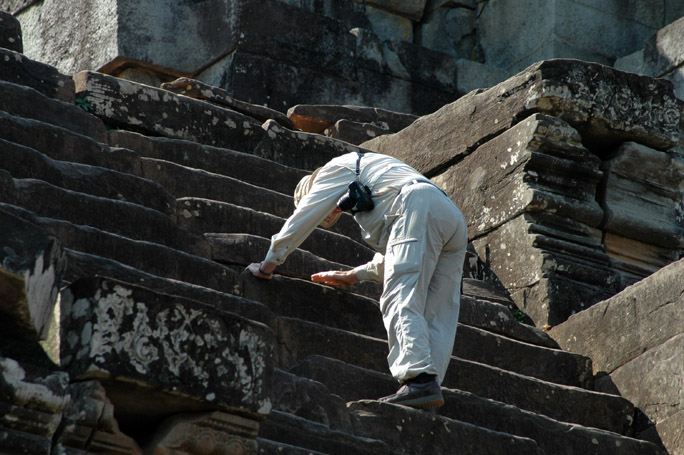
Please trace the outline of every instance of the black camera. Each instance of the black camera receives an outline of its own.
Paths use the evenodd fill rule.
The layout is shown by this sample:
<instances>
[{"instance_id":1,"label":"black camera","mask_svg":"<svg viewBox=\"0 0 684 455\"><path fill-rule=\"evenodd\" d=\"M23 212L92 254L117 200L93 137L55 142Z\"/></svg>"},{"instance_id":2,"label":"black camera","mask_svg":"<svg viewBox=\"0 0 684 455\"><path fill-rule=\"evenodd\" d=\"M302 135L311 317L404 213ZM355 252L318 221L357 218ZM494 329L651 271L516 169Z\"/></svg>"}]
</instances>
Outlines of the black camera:
<instances>
[{"instance_id":1,"label":"black camera","mask_svg":"<svg viewBox=\"0 0 684 455\"><path fill-rule=\"evenodd\" d=\"M348 211L352 214L363 211L368 211L374 209L374 204L371 197L371 192L369 188L357 181L354 181L349 184L347 193L338 200L337 207L343 211Z\"/></svg>"}]
</instances>

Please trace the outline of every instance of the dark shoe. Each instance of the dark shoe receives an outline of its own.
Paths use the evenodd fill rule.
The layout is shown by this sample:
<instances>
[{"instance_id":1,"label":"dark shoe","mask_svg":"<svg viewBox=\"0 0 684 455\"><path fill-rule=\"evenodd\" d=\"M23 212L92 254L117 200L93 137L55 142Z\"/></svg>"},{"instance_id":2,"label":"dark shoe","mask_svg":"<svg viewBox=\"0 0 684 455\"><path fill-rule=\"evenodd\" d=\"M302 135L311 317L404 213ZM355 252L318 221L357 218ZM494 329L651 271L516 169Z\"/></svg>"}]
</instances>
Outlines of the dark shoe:
<instances>
[{"instance_id":1,"label":"dark shoe","mask_svg":"<svg viewBox=\"0 0 684 455\"><path fill-rule=\"evenodd\" d=\"M377 401L388 403L403 405L423 409L433 409L438 408L444 405L444 400L441 392L441 388L437 380L433 380L426 383L407 382L403 384L395 394L381 398Z\"/></svg>"}]
</instances>

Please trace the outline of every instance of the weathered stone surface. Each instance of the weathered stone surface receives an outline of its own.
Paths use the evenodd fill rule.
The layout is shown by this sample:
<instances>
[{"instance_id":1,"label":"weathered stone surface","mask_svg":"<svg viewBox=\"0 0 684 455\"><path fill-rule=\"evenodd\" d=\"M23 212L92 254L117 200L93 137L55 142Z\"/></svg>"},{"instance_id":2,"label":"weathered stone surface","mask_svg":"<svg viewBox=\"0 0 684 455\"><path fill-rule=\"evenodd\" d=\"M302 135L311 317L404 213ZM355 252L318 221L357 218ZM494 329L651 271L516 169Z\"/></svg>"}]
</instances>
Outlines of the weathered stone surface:
<instances>
[{"instance_id":1,"label":"weathered stone surface","mask_svg":"<svg viewBox=\"0 0 684 455\"><path fill-rule=\"evenodd\" d=\"M446 53L460 59L472 59L474 46L477 8L474 1L469 0L460 2L442 1L429 1L422 20L416 24L415 37L415 42L420 43L426 47ZM459 80L461 75L459 71Z\"/></svg>"},{"instance_id":2,"label":"weathered stone surface","mask_svg":"<svg viewBox=\"0 0 684 455\"><path fill-rule=\"evenodd\" d=\"M196 234L215 233L248 233L262 237L269 238L280 230L284 222L282 218L265 213L227 203L195 198L179 198L177 209L177 222L180 227ZM370 261L374 255L371 249L345 236L318 228L300 245L301 249L335 262L352 266L356 266Z\"/></svg>"},{"instance_id":3,"label":"weathered stone surface","mask_svg":"<svg viewBox=\"0 0 684 455\"><path fill-rule=\"evenodd\" d=\"M10 13L0 10L0 48L8 49L19 53L23 53L23 44L21 28L19 21Z\"/></svg>"},{"instance_id":4,"label":"weathered stone surface","mask_svg":"<svg viewBox=\"0 0 684 455\"><path fill-rule=\"evenodd\" d=\"M94 196L60 188L42 181L33 179L13 179L5 174L0 173L0 180L4 181L0 189L0 201L25 208L39 216L64 220L74 224L89 226L133 239L154 242L203 256L207 256L207 246L205 240L178 227L169 216L152 209L128 202ZM131 224L130 219L135 219L137 224Z\"/></svg>"},{"instance_id":5,"label":"weathered stone surface","mask_svg":"<svg viewBox=\"0 0 684 455\"><path fill-rule=\"evenodd\" d=\"M598 169L599 159L581 145L581 138L576 130L560 119L537 114L521 122L481 146L460 162L433 179L435 183L447 192L461 209L468 222L469 238L476 238L500 226L524 212L550 212L595 227L600 224L603 213L596 199L596 187L602 175Z\"/></svg>"},{"instance_id":6,"label":"weathered stone surface","mask_svg":"<svg viewBox=\"0 0 684 455\"><path fill-rule=\"evenodd\" d=\"M259 426L258 422L235 415L223 412L213 412L209 413L177 415L166 420L157 431L152 440L147 446L147 453L172 453L180 455L196 455L217 453L251 455L257 455L258 444L256 440Z\"/></svg>"},{"instance_id":7,"label":"weathered stone surface","mask_svg":"<svg viewBox=\"0 0 684 455\"><path fill-rule=\"evenodd\" d=\"M186 166L232 177L248 183L289 195L293 194L295 188L300 179L306 175L306 171L286 166L249 154L204 145L188 141L156 137L149 137L129 131L112 130L108 132L110 146L124 147L132 150L141 156L174 162Z\"/></svg>"},{"instance_id":8,"label":"weathered stone surface","mask_svg":"<svg viewBox=\"0 0 684 455\"><path fill-rule=\"evenodd\" d=\"M68 76L61 74L56 68L34 60L29 59L18 51L16 52L9 49L3 49L0 45L0 59L3 63L0 67L0 80L32 88L48 97L61 101L69 103L75 103L74 86L74 81Z\"/></svg>"},{"instance_id":9,"label":"weathered stone surface","mask_svg":"<svg viewBox=\"0 0 684 455\"><path fill-rule=\"evenodd\" d=\"M560 118L579 131L584 144L614 144L631 140L659 150L669 149L677 143L678 135L679 112L671 83L616 70L602 65L574 60L557 59L540 62L488 90L472 92L432 114L424 116L399 133L379 137L361 145L371 150L392 155L410 164L424 174L430 176L461 159L486 141L499 134L533 113L540 113ZM429 150L430 154L420 154L419 150ZM457 127L453 125L464 125L464 129Z\"/></svg>"},{"instance_id":10,"label":"weathered stone surface","mask_svg":"<svg viewBox=\"0 0 684 455\"><path fill-rule=\"evenodd\" d=\"M78 280L61 293L61 364L75 379L101 379L119 415L144 420L186 411L209 410L239 411L256 419L264 419L270 411L269 387L273 365L273 333L267 327L199 302L157 293L140 287L108 279L94 278Z\"/></svg>"},{"instance_id":11,"label":"weathered stone surface","mask_svg":"<svg viewBox=\"0 0 684 455\"><path fill-rule=\"evenodd\" d=\"M256 438L259 445L259 455L327 455L323 453L306 448L302 448L291 445L262 438Z\"/></svg>"},{"instance_id":12,"label":"weathered stone surface","mask_svg":"<svg viewBox=\"0 0 684 455\"><path fill-rule=\"evenodd\" d=\"M606 176L604 183L605 207L606 216L602 226L605 231L657 246L677 250L684 248L684 189L680 185L684 178L684 157L674 151L666 152L659 151L634 143L630 142L622 145L609 159L602 162L601 167ZM662 262L661 267L667 264Z\"/></svg>"},{"instance_id":13,"label":"weathered stone surface","mask_svg":"<svg viewBox=\"0 0 684 455\"><path fill-rule=\"evenodd\" d=\"M31 88L8 82L0 81L0 109L10 115L36 120L67 129L79 134L91 137L96 140L104 142L106 137L106 131L102 121L72 104L53 99ZM34 108L39 105L41 109Z\"/></svg>"},{"instance_id":14,"label":"weathered stone surface","mask_svg":"<svg viewBox=\"0 0 684 455\"><path fill-rule=\"evenodd\" d=\"M330 455L345 455L351 453L363 455L382 455L394 453L388 445L376 439L377 435L369 437L362 437L351 434L333 430L322 424L314 422L289 414L274 410L266 421L261 424L259 435L262 438L279 441L305 448L322 451Z\"/></svg>"},{"instance_id":15,"label":"weathered stone surface","mask_svg":"<svg viewBox=\"0 0 684 455\"><path fill-rule=\"evenodd\" d=\"M358 151L363 152L363 149L348 143L319 135L292 131L281 126L273 120L269 120L263 125L266 132L263 140L254 151L255 155L271 160L284 165L311 171L325 164L333 158L346 153Z\"/></svg>"},{"instance_id":16,"label":"weathered stone surface","mask_svg":"<svg viewBox=\"0 0 684 455\"><path fill-rule=\"evenodd\" d=\"M684 363L684 333L680 333L656 347L650 349L633 360L619 367L610 374L610 378L615 387L649 418L653 423L658 424L676 413L684 411L683 399L684 391L684 372L681 367Z\"/></svg>"},{"instance_id":17,"label":"weathered stone surface","mask_svg":"<svg viewBox=\"0 0 684 455\"><path fill-rule=\"evenodd\" d=\"M0 239L0 309L2 315L0 325L5 333L27 340L46 339L49 328L50 321L66 266L66 259L59 240L44 230L5 211L0 209L0 224L2 228Z\"/></svg>"},{"instance_id":18,"label":"weathered stone surface","mask_svg":"<svg viewBox=\"0 0 684 455\"><path fill-rule=\"evenodd\" d=\"M367 141L378 136L390 133L371 123L359 123L346 120L339 120L333 125L325 129L323 133L325 136L345 141L346 142L357 145Z\"/></svg>"},{"instance_id":19,"label":"weathered stone surface","mask_svg":"<svg viewBox=\"0 0 684 455\"><path fill-rule=\"evenodd\" d=\"M337 395L333 395L324 385L315 381L276 369L274 373L272 390L273 402L273 409L294 415L298 417L322 424L333 430L349 433L353 433L350 420L345 401Z\"/></svg>"},{"instance_id":20,"label":"weathered stone surface","mask_svg":"<svg viewBox=\"0 0 684 455\"><path fill-rule=\"evenodd\" d=\"M52 439L59 426L63 412L71 399L67 393L69 377L66 373L59 371L48 371L39 369L10 358L2 356L0 360L0 398L0 435L3 451L14 454L28 453L39 455L47 455L51 454Z\"/></svg>"},{"instance_id":21,"label":"weathered stone surface","mask_svg":"<svg viewBox=\"0 0 684 455\"><path fill-rule=\"evenodd\" d=\"M64 411L64 419L62 425L62 429L56 442L61 450L66 450L69 454L75 449L86 452L103 453L111 452L135 455L142 455L142 451L134 440L122 433L114 416L114 407L106 395L106 391L98 381L83 381L72 384L68 387L68 392L71 398L68 405Z\"/></svg>"},{"instance_id":22,"label":"weathered stone surface","mask_svg":"<svg viewBox=\"0 0 684 455\"><path fill-rule=\"evenodd\" d=\"M388 132L396 132L408 126L418 118L414 115L371 107L347 105L304 105L300 104L289 108L287 114L297 127L305 132L320 133L340 120L348 120L353 122L373 124Z\"/></svg>"},{"instance_id":23,"label":"weathered stone surface","mask_svg":"<svg viewBox=\"0 0 684 455\"><path fill-rule=\"evenodd\" d=\"M194 169L167 161L149 158L141 158L141 176L158 183L171 193L175 198L194 197L225 202L286 218L292 213L294 206L292 196L281 193L243 182L236 178L225 176L202 170Z\"/></svg>"},{"instance_id":24,"label":"weathered stone surface","mask_svg":"<svg viewBox=\"0 0 684 455\"><path fill-rule=\"evenodd\" d=\"M682 333L684 308L684 284L681 279L684 269L684 259L666 267L647 278L633 285L607 300L571 317L564 323L552 329L549 333L560 345L563 349L592 357L594 372L611 372L633 360L643 353L658 346L677 335Z\"/></svg>"},{"instance_id":25,"label":"weathered stone surface","mask_svg":"<svg viewBox=\"0 0 684 455\"><path fill-rule=\"evenodd\" d=\"M684 62L684 48L679 38L684 28L684 21L680 18L659 30L648 38L644 43L643 54L643 62L642 71L650 76L657 77L663 77L668 80L672 81L679 98L681 99L684 92L684 74L681 67Z\"/></svg>"},{"instance_id":26,"label":"weathered stone surface","mask_svg":"<svg viewBox=\"0 0 684 455\"><path fill-rule=\"evenodd\" d=\"M246 152L252 151L261 139L264 133L260 124L251 118L231 110L219 107L207 102L178 95L168 91L89 71L84 71L74 76L77 97L90 105L93 113L112 125L145 132L151 135L161 135L174 138L192 140L206 144L224 147Z\"/></svg>"},{"instance_id":27,"label":"weathered stone surface","mask_svg":"<svg viewBox=\"0 0 684 455\"><path fill-rule=\"evenodd\" d=\"M483 398L493 400L560 421L569 422L627 435L631 430L634 408L627 400L616 396L588 391L578 388L558 385L512 373L475 362L452 358L443 387L469 392ZM386 366L382 368L367 368L346 359L335 359L335 354L324 356L313 353L292 366L291 372L325 384L331 392L349 400L374 399L394 393L398 384L391 377Z\"/></svg>"},{"instance_id":28,"label":"weathered stone surface","mask_svg":"<svg viewBox=\"0 0 684 455\"><path fill-rule=\"evenodd\" d=\"M280 112L266 107L244 102L233 98L229 96L227 91L218 87L215 87L200 81L184 77L168 83L163 83L160 88L194 98L208 101L221 106L224 106L254 118L259 121L264 122L269 119L273 119L283 126L290 129L295 129L294 123L284 114Z\"/></svg>"},{"instance_id":29,"label":"weathered stone surface","mask_svg":"<svg viewBox=\"0 0 684 455\"><path fill-rule=\"evenodd\" d=\"M0 0L0 9L7 12L11 14L15 14L28 7L35 3L37 3L41 0Z\"/></svg>"},{"instance_id":30,"label":"weathered stone surface","mask_svg":"<svg viewBox=\"0 0 684 455\"><path fill-rule=\"evenodd\" d=\"M84 132L79 133L80 129L72 129L71 125L59 124L51 124L50 118L43 121L20 117L11 113L0 111L0 136L8 141L34 149L55 160L74 162L103 167L129 173L140 173L136 154L118 151L114 152L94 138L86 136ZM96 117L85 114L86 118L96 120L102 129L103 137L106 137L104 127ZM78 113L83 111L77 108Z\"/></svg>"},{"instance_id":31,"label":"weathered stone surface","mask_svg":"<svg viewBox=\"0 0 684 455\"><path fill-rule=\"evenodd\" d=\"M455 446L466 453L491 454L543 454L542 449L532 440L490 430L440 416L429 416L420 410L402 406L391 405L372 401L350 403L350 409L356 433L367 437L380 434L390 447L397 448L392 453L405 454L446 454L453 453Z\"/></svg>"},{"instance_id":32,"label":"weathered stone surface","mask_svg":"<svg viewBox=\"0 0 684 455\"><path fill-rule=\"evenodd\" d=\"M129 174L91 165L55 160L33 149L0 139L0 158L2 162L0 166L12 174L15 179L38 179L66 190L141 205L168 215L173 214L175 207L175 199L166 189L153 181L147 179L139 178Z\"/></svg>"},{"instance_id":33,"label":"weathered stone surface","mask_svg":"<svg viewBox=\"0 0 684 455\"><path fill-rule=\"evenodd\" d=\"M682 449L684 446L684 412L679 412L660 423L655 427L657 432L655 439L662 442L667 449L670 455L680 455L684 452Z\"/></svg>"},{"instance_id":34,"label":"weathered stone surface","mask_svg":"<svg viewBox=\"0 0 684 455\"><path fill-rule=\"evenodd\" d=\"M491 274L487 279L508 289L512 299L520 309L532 319L537 327L560 324L572 314L615 294L623 285L617 272L608 268L609 262L607 255L602 251L595 231L582 224L566 218L547 215L523 214L485 236L472 241L480 257L488 266Z\"/></svg>"}]
</instances>

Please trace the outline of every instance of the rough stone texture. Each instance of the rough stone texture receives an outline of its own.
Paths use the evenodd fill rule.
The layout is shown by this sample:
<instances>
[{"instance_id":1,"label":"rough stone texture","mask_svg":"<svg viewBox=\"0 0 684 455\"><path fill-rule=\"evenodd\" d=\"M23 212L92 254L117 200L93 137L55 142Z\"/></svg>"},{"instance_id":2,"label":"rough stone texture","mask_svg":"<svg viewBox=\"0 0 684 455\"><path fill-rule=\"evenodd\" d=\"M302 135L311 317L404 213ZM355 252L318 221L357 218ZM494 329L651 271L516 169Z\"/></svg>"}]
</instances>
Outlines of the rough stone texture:
<instances>
[{"instance_id":1,"label":"rough stone texture","mask_svg":"<svg viewBox=\"0 0 684 455\"><path fill-rule=\"evenodd\" d=\"M53 99L29 87L6 82L0 80L0 110L12 116L22 117L28 119L32 119L59 127L67 129L74 133L91 137L95 140L105 142L106 132L104 124L97 118L72 104ZM37 104L42 109L33 109Z\"/></svg>"},{"instance_id":2,"label":"rough stone texture","mask_svg":"<svg viewBox=\"0 0 684 455\"><path fill-rule=\"evenodd\" d=\"M73 378L101 380L121 416L143 420L184 411L215 409L241 412L253 419L264 419L271 409L268 385L271 381L272 367L273 334L267 327L202 303L152 292L143 288L111 280L94 278L78 280L62 293L61 310L60 362Z\"/></svg>"},{"instance_id":3,"label":"rough stone texture","mask_svg":"<svg viewBox=\"0 0 684 455\"><path fill-rule=\"evenodd\" d=\"M69 378L66 373L58 371L45 371L0 355L0 409L0 437L3 451L11 453L27 453L39 455L49 455L51 451L51 441L59 426L63 412L68 405L70 400L67 390Z\"/></svg>"},{"instance_id":4,"label":"rough stone texture","mask_svg":"<svg viewBox=\"0 0 684 455\"><path fill-rule=\"evenodd\" d=\"M399 407L371 401L351 403L350 410L357 433L367 436L378 433L379 429L388 445L398 449L393 453L408 454L450 454L457 447L467 453L490 454L544 454L542 450L533 440L496 432L480 427L435 415L430 419L422 419L422 411L404 407Z\"/></svg>"},{"instance_id":5,"label":"rough stone texture","mask_svg":"<svg viewBox=\"0 0 684 455\"><path fill-rule=\"evenodd\" d=\"M2 61L2 65L0 65L0 79L9 82L33 88L47 96L62 101L71 103L75 102L74 87L74 83L71 78L60 73L53 67L40 62L32 60L21 54L21 51L14 51L7 49L3 49L0 45L0 61Z\"/></svg>"},{"instance_id":6,"label":"rough stone texture","mask_svg":"<svg viewBox=\"0 0 684 455\"><path fill-rule=\"evenodd\" d=\"M279 112L269 108L248 103L232 98L226 91L220 88L211 86L200 81L184 77L175 80L171 82L162 84L160 88L194 98L208 101L223 106L252 117L262 122L271 119L275 120L285 127L292 129L295 127L291 120L285 115Z\"/></svg>"},{"instance_id":7,"label":"rough stone texture","mask_svg":"<svg viewBox=\"0 0 684 455\"><path fill-rule=\"evenodd\" d=\"M602 162L601 167L606 176L603 189L605 196L605 217L602 228L606 231L656 246L677 250L684 248L684 187L680 186L684 178L684 157L675 151L663 152L654 150L638 144L627 142L616 150L613 156ZM655 271L668 263L656 264L650 271Z\"/></svg>"},{"instance_id":8,"label":"rough stone texture","mask_svg":"<svg viewBox=\"0 0 684 455\"><path fill-rule=\"evenodd\" d=\"M50 322L66 265L66 259L60 241L44 230L0 209L0 224L2 228L0 239L0 311L2 315L0 326L4 332L26 340L38 340L47 338Z\"/></svg>"},{"instance_id":9,"label":"rough stone texture","mask_svg":"<svg viewBox=\"0 0 684 455\"><path fill-rule=\"evenodd\" d=\"M0 48L8 49L19 53L23 53L23 43L20 23L16 18L7 12L0 10Z\"/></svg>"},{"instance_id":10,"label":"rough stone texture","mask_svg":"<svg viewBox=\"0 0 684 455\"><path fill-rule=\"evenodd\" d=\"M394 156L413 166L425 175L430 176L458 161L484 143L535 112L557 117L565 121L578 130L585 145L601 143L603 147L631 140L663 151L677 144L680 113L670 83L616 70L602 65L574 60L559 59L540 62L488 90L471 92L430 115L425 115L399 133L379 137L363 144L365 148Z\"/></svg>"},{"instance_id":11,"label":"rough stone texture","mask_svg":"<svg viewBox=\"0 0 684 455\"><path fill-rule=\"evenodd\" d=\"M659 30L644 42L642 67L641 68L643 73L655 77L662 77L670 81L674 84L676 93L680 99L684 98L684 74L682 70L682 65L684 62L684 49L680 38L684 28L684 20L680 19Z\"/></svg>"},{"instance_id":12,"label":"rough stone texture","mask_svg":"<svg viewBox=\"0 0 684 455\"><path fill-rule=\"evenodd\" d=\"M62 429L56 442L60 450L64 450L68 453L72 453L76 450L86 453L119 453L133 455L142 455L142 451L134 440L122 433L114 416L114 408L111 402L107 397L104 387L97 381L84 381L71 384L67 390L71 398L65 410L62 425Z\"/></svg>"},{"instance_id":13,"label":"rough stone texture","mask_svg":"<svg viewBox=\"0 0 684 455\"><path fill-rule=\"evenodd\" d=\"M258 432L259 424L252 420L223 412L214 412L210 413L177 415L166 420L157 431L148 445L147 453L171 453L181 455L197 455L219 453L229 454L256 455L258 446L256 438Z\"/></svg>"},{"instance_id":14,"label":"rough stone texture","mask_svg":"<svg viewBox=\"0 0 684 455\"><path fill-rule=\"evenodd\" d=\"M174 138L189 139L209 145L215 145L242 151L251 152L264 134L258 122L242 114L202 101L178 95L168 91L89 71L85 71L74 76L77 96L89 103L94 114L113 126L121 126L130 129L141 129L151 135L161 135Z\"/></svg>"},{"instance_id":15,"label":"rough stone texture","mask_svg":"<svg viewBox=\"0 0 684 455\"><path fill-rule=\"evenodd\" d=\"M204 145L189 141L156 137L150 137L134 132L113 130L108 132L109 146L127 148L142 156L173 162L189 167L240 179L241 181L289 195L293 194L295 188L300 179L305 176L308 172L286 166L249 154ZM265 180L264 175L270 177Z\"/></svg>"},{"instance_id":16,"label":"rough stone texture","mask_svg":"<svg viewBox=\"0 0 684 455\"><path fill-rule=\"evenodd\" d=\"M369 123L375 125L388 132L397 132L410 124L418 118L413 115L390 111L382 109L361 106L319 105L297 105L288 109L287 115L300 130L313 133L320 133L340 120L347 120L359 123Z\"/></svg>"}]
</instances>

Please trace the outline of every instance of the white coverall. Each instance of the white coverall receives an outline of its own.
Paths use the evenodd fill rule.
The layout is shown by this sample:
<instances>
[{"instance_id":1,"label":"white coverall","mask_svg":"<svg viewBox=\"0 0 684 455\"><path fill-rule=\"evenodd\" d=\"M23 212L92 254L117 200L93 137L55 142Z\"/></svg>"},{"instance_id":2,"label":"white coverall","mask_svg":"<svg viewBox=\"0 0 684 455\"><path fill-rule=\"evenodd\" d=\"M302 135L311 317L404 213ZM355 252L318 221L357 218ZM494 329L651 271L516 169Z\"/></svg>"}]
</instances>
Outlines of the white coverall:
<instances>
[{"instance_id":1,"label":"white coverall","mask_svg":"<svg viewBox=\"0 0 684 455\"><path fill-rule=\"evenodd\" d=\"M383 283L380 308L388 335L389 350L388 361L392 375L401 382L423 373L437 376L441 385L452 353L460 306L460 286L467 243L467 225L461 211L440 189L429 183L410 183L415 179L426 179L419 172L399 160L382 154L365 153L360 162L360 182L371 188L374 210L356 213L355 219L362 228L365 241L378 252L371 262L353 269L359 280L371 280ZM279 233L274 235L265 260L280 265L334 209L339 198L346 193L349 184L354 178L358 153L348 153L332 160L320 169L308 194L303 197L295 211L286 222Z\"/></svg>"}]
</instances>

